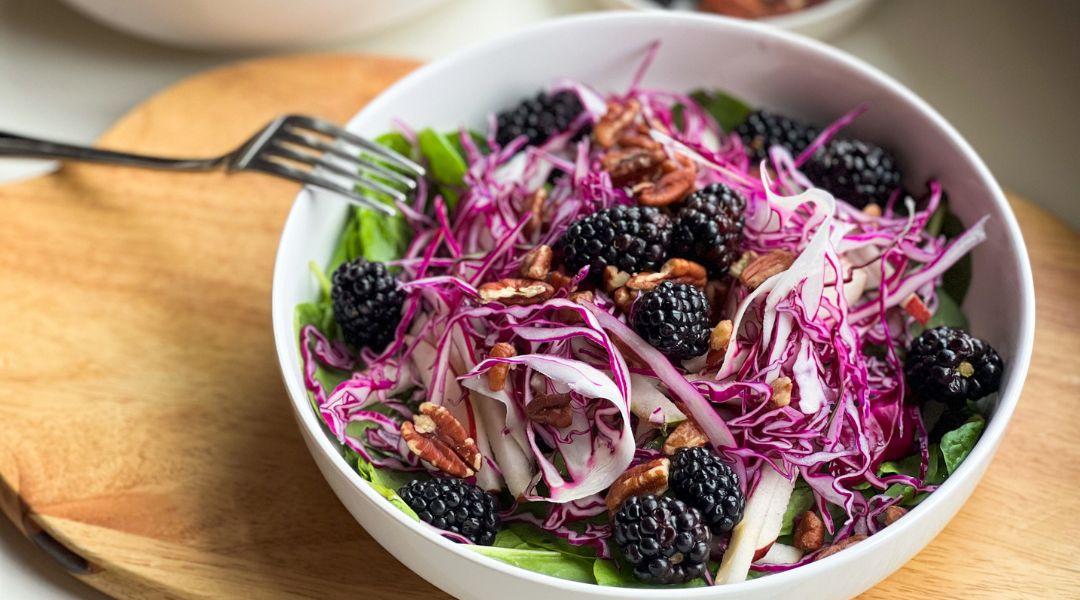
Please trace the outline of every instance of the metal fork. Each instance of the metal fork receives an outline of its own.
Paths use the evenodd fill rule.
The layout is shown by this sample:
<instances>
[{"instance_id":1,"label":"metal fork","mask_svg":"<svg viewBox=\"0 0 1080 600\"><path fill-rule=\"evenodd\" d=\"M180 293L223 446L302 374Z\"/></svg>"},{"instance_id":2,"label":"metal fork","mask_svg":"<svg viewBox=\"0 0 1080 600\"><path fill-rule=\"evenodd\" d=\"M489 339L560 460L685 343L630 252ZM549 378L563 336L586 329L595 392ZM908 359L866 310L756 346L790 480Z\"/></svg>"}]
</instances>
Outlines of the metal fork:
<instances>
[{"instance_id":1,"label":"metal fork","mask_svg":"<svg viewBox=\"0 0 1080 600\"><path fill-rule=\"evenodd\" d=\"M112 151L35 139L0 131L0 157L34 158L84 161L180 171L257 171L315 186L335 192L358 204L389 214L395 214L392 206L361 193L357 188L383 194L398 201L404 201L407 196L402 191L373 177L402 185L408 190L416 188L416 179L424 176L424 169L399 153L351 133L322 119L299 115L289 115L276 118L235 150L219 157L204 159L182 159L158 157ZM343 177L355 187L350 188L335 181L327 172Z\"/></svg>"}]
</instances>

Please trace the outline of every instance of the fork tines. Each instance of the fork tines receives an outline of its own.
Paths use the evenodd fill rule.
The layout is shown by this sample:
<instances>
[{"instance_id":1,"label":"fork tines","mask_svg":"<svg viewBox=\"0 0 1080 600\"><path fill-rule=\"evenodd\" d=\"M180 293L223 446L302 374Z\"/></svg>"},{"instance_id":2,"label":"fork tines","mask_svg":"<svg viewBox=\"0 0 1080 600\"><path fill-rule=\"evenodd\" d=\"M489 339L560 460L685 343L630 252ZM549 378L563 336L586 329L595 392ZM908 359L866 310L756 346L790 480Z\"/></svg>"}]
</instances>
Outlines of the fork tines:
<instances>
[{"instance_id":1,"label":"fork tines","mask_svg":"<svg viewBox=\"0 0 1080 600\"><path fill-rule=\"evenodd\" d=\"M406 200L406 194L392 185L397 184L408 190L416 189L416 179L424 176L424 169L409 159L390 149L360 137L326 121L307 116L291 115L277 119L261 133L246 154L250 159L249 164L243 166L273 173L339 193L360 204L391 215L395 212L391 206L355 188L359 188L387 196L398 202ZM351 189L326 174L333 173L355 187Z\"/></svg>"}]
</instances>

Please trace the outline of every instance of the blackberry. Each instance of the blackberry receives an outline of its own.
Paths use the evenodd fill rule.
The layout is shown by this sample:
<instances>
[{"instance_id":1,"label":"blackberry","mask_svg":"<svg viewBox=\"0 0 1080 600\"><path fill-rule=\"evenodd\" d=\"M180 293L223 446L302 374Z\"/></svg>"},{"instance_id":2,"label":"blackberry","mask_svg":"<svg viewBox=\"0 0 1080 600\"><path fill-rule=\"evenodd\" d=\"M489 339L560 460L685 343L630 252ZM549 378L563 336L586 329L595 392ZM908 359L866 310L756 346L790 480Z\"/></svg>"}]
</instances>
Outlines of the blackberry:
<instances>
[{"instance_id":1,"label":"blackberry","mask_svg":"<svg viewBox=\"0 0 1080 600\"><path fill-rule=\"evenodd\" d=\"M499 523L497 514L495 497L478 487L458 478L444 478L423 481L413 480L404 485L398 492L407 505L415 511L421 520L439 529L459 534L480 545L491 545L494 541Z\"/></svg>"},{"instance_id":2,"label":"blackberry","mask_svg":"<svg viewBox=\"0 0 1080 600\"><path fill-rule=\"evenodd\" d=\"M614 517L614 540L633 569L634 576L641 581L659 584L684 583L704 575L712 535L704 523L698 510L679 500L660 496L649 495L630 498L623 503Z\"/></svg>"},{"instance_id":3,"label":"blackberry","mask_svg":"<svg viewBox=\"0 0 1080 600\"><path fill-rule=\"evenodd\" d=\"M747 116L745 120L735 128L735 132L742 140L753 162L759 162L768 158L768 149L775 145L783 146L796 156L808 147L820 132L813 127L790 118L763 110L755 110Z\"/></svg>"},{"instance_id":4,"label":"blackberry","mask_svg":"<svg viewBox=\"0 0 1080 600\"><path fill-rule=\"evenodd\" d=\"M904 370L907 384L919 401L936 400L943 402L954 410L962 408L968 400L976 400L998 390L1003 368L1002 360L996 351L986 342L963 331L945 326L941 326L925 331L911 343L906 356Z\"/></svg>"},{"instance_id":5,"label":"blackberry","mask_svg":"<svg viewBox=\"0 0 1080 600\"><path fill-rule=\"evenodd\" d=\"M670 487L677 498L700 511L706 523L715 535L730 532L743 516L744 496L741 490L738 477L732 469L721 461L719 457L706 448L683 448L675 454L670 469Z\"/></svg>"},{"instance_id":6,"label":"blackberry","mask_svg":"<svg viewBox=\"0 0 1080 600\"><path fill-rule=\"evenodd\" d=\"M711 332L709 325L710 307L705 294L697 288L688 284L664 281L654 289L643 294L634 304L631 319L633 329L651 345L673 360L682 360L702 355L707 351Z\"/></svg>"},{"instance_id":7,"label":"blackberry","mask_svg":"<svg viewBox=\"0 0 1080 600\"><path fill-rule=\"evenodd\" d=\"M743 197L727 186L717 183L708 186L691 194L675 216L672 234L672 255L694 260L706 266L712 276L718 278L725 274L729 266L739 258L746 202Z\"/></svg>"},{"instance_id":8,"label":"blackberry","mask_svg":"<svg viewBox=\"0 0 1080 600\"><path fill-rule=\"evenodd\" d=\"M554 135L567 129L583 111L583 106L577 95L569 91L562 91L552 95L542 92L535 97L523 100L518 105L497 114L496 142L501 146L505 146L521 135L525 135L528 139L527 145L541 145Z\"/></svg>"},{"instance_id":9,"label":"blackberry","mask_svg":"<svg viewBox=\"0 0 1080 600\"><path fill-rule=\"evenodd\" d=\"M803 172L817 186L861 209L871 203L883 205L901 184L901 176L892 155L881 147L856 140L837 139L830 142L823 149L818 151L803 168Z\"/></svg>"},{"instance_id":10,"label":"blackberry","mask_svg":"<svg viewBox=\"0 0 1080 600\"><path fill-rule=\"evenodd\" d=\"M394 337L396 328L400 321L405 294L399 287L397 281L386 269L385 265L379 262L369 262L361 258L343 264L333 273L331 298L334 317L341 329L345 341L356 348L368 347L377 352L382 350Z\"/></svg>"},{"instance_id":11,"label":"blackberry","mask_svg":"<svg viewBox=\"0 0 1080 600\"><path fill-rule=\"evenodd\" d=\"M658 269L660 265L666 258L671 235L670 219L654 207L635 207L618 205L595 212L570 224L556 246L566 267L574 273L586 266L590 266L590 275L597 276L609 265L631 274Z\"/></svg>"}]
</instances>

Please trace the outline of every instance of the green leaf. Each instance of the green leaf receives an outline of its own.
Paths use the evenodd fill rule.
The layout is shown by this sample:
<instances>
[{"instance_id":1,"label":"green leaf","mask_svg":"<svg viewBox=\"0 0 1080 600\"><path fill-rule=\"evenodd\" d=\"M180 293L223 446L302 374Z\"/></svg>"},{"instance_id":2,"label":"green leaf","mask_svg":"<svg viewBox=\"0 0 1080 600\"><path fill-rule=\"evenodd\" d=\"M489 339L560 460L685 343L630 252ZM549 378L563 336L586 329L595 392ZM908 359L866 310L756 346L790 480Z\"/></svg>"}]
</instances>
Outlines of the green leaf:
<instances>
[{"instance_id":1,"label":"green leaf","mask_svg":"<svg viewBox=\"0 0 1080 600\"><path fill-rule=\"evenodd\" d=\"M795 519L810 509L813 505L814 497L812 489L800 478L797 482L790 497L789 502L784 514L779 535L787 535L793 533Z\"/></svg>"},{"instance_id":2,"label":"green leaf","mask_svg":"<svg viewBox=\"0 0 1080 600\"><path fill-rule=\"evenodd\" d=\"M970 285L972 274L972 258L970 253L963 256L947 271L943 274L942 287L958 304L962 304ZM957 237L967 229L961 220L953 212L949 212L945 215L941 228L941 233L949 239Z\"/></svg>"},{"instance_id":3,"label":"green leaf","mask_svg":"<svg viewBox=\"0 0 1080 600\"><path fill-rule=\"evenodd\" d=\"M375 138L375 142L406 157L412 157L413 147L411 143L401 132L388 132Z\"/></svg>"},{"instance_id":4,"label":"green leaf","mask_svg":"<svg viewBox=\"0 0 1080 600\"><path fill-rule=\"evenodd\" d=\"M938 306L937 310L927 324L927 328L932 328L943 325L966 330L968 327L968 321L961 308L948 291L943 287L937 289Z\"/></svg>"},{"instance_id":5,"label":"green leaf","mask_svg":"<svg viewBox=\"0 0 1080 600\"><path fill-rule=\"evenodd\" d=\"M454 146L447 141L446 137L429 128L418 133L418 143L421 155L427 160L429 173L434 182L438 185L451 211L456 206L457 198L456 188L463 185L467 166L463 157Z\"/></svg>"},{"instance_id":6,"label":"green leaf","mask_svg":"<svg viewBox=\"0 0 1080 600\"><path fill-rule=\"evenodd\" d=\"M502 562L535 572L573 581L588 583L595 583L592 565L592 560L574 557L554 551L523 548L513 548L490 546L471 545L466 547L480 554L493 558Z\"/></svg>"},{"instance_id":7,"label":"green leaf","mask_svg":"<svg viewBox=\"0 0 1080 600\"><path fill-rule=\"evenodd\" d=\"M367 481L372 488L397 508L415 520L420 519L413 509L406 504L396 491L401 485L394 485L394 480L390 478L389 471L377 468L357 455L356 464L357 470L361 477ZM404 475L399 473L394 476Z\"/></svg>"},{"instance_id":8,"label":"green leaf","mask_svg":"<svg viewBox=\"0 0 1080 600\"><path fill-rule=\"evenodd\" d=\"M474 144L481 153L485 155L490 154L490 148L484 135L474 130L469 130L468 134ZM461 139L460 132L456 131L445 134L447 141L457 153L460 156L464 158L466 153L462 144Z\"/></svg>"},{"instance_id":9,"label":"green leaf","mask_svg":"<svg viewBox=\"0 0 1080 600\"><path fill-rule=\"evenodd\" d=\"M524 542L533 547L558 552L572 556L591 559L596 557L596 549L590 546L575 546L563 539L553 535L534 526L524 523L515 523L507 527Z\"/></svg>"},{"instance_id":10,"label":"green leaf","mask_svg":"<svg viewBox=\"0 0 1080 600\"><path fill-rule=\"evenodd\" d=\"M644 583L635 578L630 567L624 563L606 559L597 559L593 564L592 573L596 583L601 586L662 589L683 588L703 587L707 584L702 577L679 585L664 585Z\"/></svg>"},{"instance_id":11,"label":"green leaf","mask_svg":"<svg viewBox=\"0 0 1080 600\"><path fill-rule=\"evenodd\" d=\"M949 212L947 201L943 200L932 215L927 224L926 231L931 237L937 237L941 232L946 216Z\"/></svg>"},{"instance_id":12,"label":"green leaf","mask_svg":"<svg viewBox=\"0 0 1080 600\"><path fill-rule=\"evenodd\" d=\"M754 110L749 105L733 96L717 90L698 90L691 93L690 97L713 117L724 131L730 131L743 121Z\"/></svg>"},{"instance_id":13,"label":"green leaf","mask_svg":"<svg viewBox=\"0 0 1080 600\"><path fill-rule=\"evenodd\" d=\"M294 334L299 343L299 333L306 325L314 325L318 330L331 339L336 338L337 328L333 315L332 306L328 299L315 303L306 303L298 304L294 310ZM326 391L332 390L343 381L352 375L348 372L330 368L316 361L315 378ZM314 393L309 391L308 396L313 408L318 412L318 408Z\"/></svg>"},{"instance_id":14,"label":"green leaf","mask_svg":"<svg viewBox=\"0 0 1080 600\"><path fill-rule=\"evenodd\" d=\"M941 451L947 470L950 475L954 472L969 454L980 437L985 427L986 421L981 415L975 415L962 426L945 434L940 443Z\"/></svg>"}]
</instances>

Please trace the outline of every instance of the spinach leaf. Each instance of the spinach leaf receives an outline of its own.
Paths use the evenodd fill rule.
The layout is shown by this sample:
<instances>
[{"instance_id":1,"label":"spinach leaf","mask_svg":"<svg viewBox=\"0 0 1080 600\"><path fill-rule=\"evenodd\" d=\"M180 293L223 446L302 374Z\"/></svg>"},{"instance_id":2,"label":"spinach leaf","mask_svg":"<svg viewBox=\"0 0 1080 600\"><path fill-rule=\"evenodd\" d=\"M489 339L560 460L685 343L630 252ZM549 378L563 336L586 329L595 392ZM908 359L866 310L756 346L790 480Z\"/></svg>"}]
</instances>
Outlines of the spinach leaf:
<instances>
[{"instance_id":1,"label":"spinach leaf","mask_svg":"<svg viewBox=\"0 0 1080 600\"><path fill-rule=\"evenodd\" d=\"M396 152L403 156L411 158L413 151L413 146L405 136L399 132L389 132L374 138L376 143Z\"/></svg>"},{"instance_id":2,"label":"spinach leaf","mask_svg":"<svg viewBox=\"0 0 1080 600\"><path fill-rule=\"evenodd\" d=\"M927 328L932 328L943 325L966 330L968 327L968 321L961 308L948 291L943 287L937 289L938 307L934 314L927 324Z\"/></svg>"},{"instance_id":3,"label":"spinach leaf","mask_svg":"<svg viewBox=\"0 0 1080 600\"><path fill-rule=\"evenodd\" d=\"M574 557L554 551L525 548L517 548L490 546L471 545L466 547L478 553L517 567L563 579L586 583L595 583L591 560Z\"/></svg>"},{"instance_id":4,"label":"spinach leaf","mask_svg":"<svg viewBox=\"0 0 1080 600\"><path fill-rule=\"evenodd\" d=\"M589 546L578 546L571 544L565 540L531 525L523 523L514 523L507 528L526 543L534 547L558 552L572 556L591 559L596 558L596 550Z\"/></svg>"},{"instance_id":5,"label":"spinach leaf","mask_svg":"<svg viewBox=\"0 0 1080 600\"><path fill-rule=\"evenodd\" d=\"M361 477L367 481L375 491L385 498L394 506L415 520L420 520L414 510L406 504L396 491L400 486L396 484L397 478L408 474L395 473L377 468L357 455L357 470Z\"/></svg>"},{"instance_id":6,"label":"spinach leaf","mask_svg":"<svg viewBox=\"0 0 1080 600\"><path fill-rule=\"evenodd\" d=\"M942 287L957 304L962 304L970 285L972 274L972 258L970 252L962 257L947 271L942 275ZM955 238L964 232L966 228L962 221L950 211L944 216L940 232L949 239Z\"/></svg>"},{"instance_id":7,"label":"spinach leaf","mask_svg":"<svg viewBox=\"0 0 1080 600\"><path fill-rule=\"evenodd\" d=\"M333 315L332 306L328 298L318 302L298 304L294 310L294 334L299 344L299 333L306 325L313 325L328 338L333 339L337 334L337 327ZM328 391L333 389L352 374L348 372L330 368L316 361L315 379ZM309 391L308 396L314 410L318 411L314 394Z\"/></svg>"},{"instance_id":8,"label":"spinach leaf","mask_svg":"<svg viewBox=\"0 0 1080 600\"><path fill-rule=\"evenodd\" d=\"M795 519L807 511L813 506L814 498L812 489L800 478L793 490L783 517L779 536L787 535L793 533Z\"/></svg>"},{"instance_id":9,"label":"spinach leaf","mask_svg":"<svg viewBox=\"0 0 1080 600\"><path fill-rule=\"evenodd\" d=\"M455 208L458 197L457 188L463 185L467 166L463 157L455 147L443 136L431 129L425 129L419 132L417 141L421 155L425 158L428 164L429 175L438 187L451 211Z\"/></svg>"},{"instance_id":10,"label":"spinach leaf","mask_svg":"<svg viewBox=\"0 0 1080 600\"><path fill-rule=\"evenodd\" d=\"M484 135L477 131L473 130L468 130L468 134L473 143L482 154L486 155L490 153L490 148ZM447 141L460 157L464 158L466 153L462 144L460 131L453 131L444 135Z\"/></svg>"},{"instance_id":11,"label":"spinach leaf","mask_svg":"<svg viewBox=\"0 0 1080 600\"><path fill-rule=\"evenodd\" d=\"M941 453L944 459L945 465L950 475L954 472L969 454L980 437L985 427L986 421L981 415L974 415L962 426L945 434L940 443Z\"/></svg>"},{"instance_id":12,"label":"spinach leaf","mask_svg":"<svg viewBox=\"0 0 1080 600\"><path fill-rule=\"evenodd\" d=\"M748 104L726 93L716 90L698 90L690 93L690 97L713 117L724 131L730 131L743 121L753 110Z\"/></svg>"}]
</instances>

